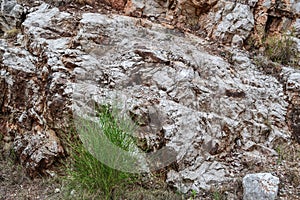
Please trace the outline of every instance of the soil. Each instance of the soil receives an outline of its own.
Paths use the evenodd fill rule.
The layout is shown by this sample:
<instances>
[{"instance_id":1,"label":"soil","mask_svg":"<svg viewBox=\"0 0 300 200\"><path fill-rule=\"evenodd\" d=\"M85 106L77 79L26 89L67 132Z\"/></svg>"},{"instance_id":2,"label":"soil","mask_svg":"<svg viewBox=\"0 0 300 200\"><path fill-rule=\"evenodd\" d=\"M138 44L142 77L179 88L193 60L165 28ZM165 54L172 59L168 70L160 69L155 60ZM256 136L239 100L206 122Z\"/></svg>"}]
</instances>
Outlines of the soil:
<instances>
[{"instance_id":1,"label":"soil","mask_svg":"<svg viewBox=\"0 0 300 200\"><path fill-rule=\"evenodd\" d=\"M60 178L56 177L38 177L34 179L29 178L23 168L14 158L10 157L4 157L2 156L0 160L0 200L16 200L50 199L61 199L62 195L58 192L62 187L62 182Z\"/></svg>"}]
</instances>

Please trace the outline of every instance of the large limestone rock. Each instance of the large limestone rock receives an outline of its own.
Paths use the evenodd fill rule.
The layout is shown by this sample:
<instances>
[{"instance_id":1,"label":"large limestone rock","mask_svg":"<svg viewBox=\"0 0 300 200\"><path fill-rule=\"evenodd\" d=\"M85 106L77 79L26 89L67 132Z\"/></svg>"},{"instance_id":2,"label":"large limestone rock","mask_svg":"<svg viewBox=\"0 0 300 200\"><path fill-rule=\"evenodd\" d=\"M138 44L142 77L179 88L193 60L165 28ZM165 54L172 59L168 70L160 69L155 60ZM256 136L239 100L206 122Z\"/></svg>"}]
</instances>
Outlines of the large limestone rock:
<instances>
[{"instance_id":1,"label":"large limestone rock","mask_svg":"<svg viewBox=\"0 0 300 200\"><path fill-rule=\"evenodd\" d=\"M260 0L254 0L246 1L242 0L236 1L219 0L199 1L194 0L156 1L146 1L129 0L124 8L125 14L133 16L143 16L148 17L153 20L156 20L174 25L177 27L191 30L208 37L222 42L228 44L234 42L238 39L243 42L251 35L257 44L261 44L263 37L269 34L275 34L284 32L291 28L293 24L299 16L299 2L286 0L282 1Z\"/></svg>"},{"instance_id":2,"label":"large limestone rock","mask_svg":"<svg viewBox=\"0 0 300 200\"><path fill-rule=\"evenodd\" d=\"M243 179L243 187L244 189L243 200L275 200L277 196L278 191L279 179L280 178L276 177L269 173L260 173L256 174L250 174L246 175Z\"/></svg>"},{"instance_id":3,"label":"large limestone rock","mask_svg":"<svg viewBox=\"0 0 300 200\"><path fill-rule=\"evenodd\" d=\"M49 167L55 160L65 154L58 137L67 131L74 113L79 113L82 109L90 111L89 102L104 104L118 100L121 104L120 108L139 123L138 137L146 141L146 147L151 153L166 147L174 151L174 161L167 171L167 182L176 187L182 192L208 190L218 184L228 185L247 172L250 165L266 166L276 158L277 153L274 149L281 144L290 143L292 137L299 138L299 70L287 67L272 68L268 65L260 68L253 63L247 52L228 47L224 48L215 46L211 43L194 35L177 30L170 26L164 26L147 20L118 15L106 15L94 13L74 13L62 12L44 3L28 16L22 25L22 33L14 43L1 39L0 89L4 91L0 96L1 115L7 120L0 120L4 135L14 136L14 148L21 161L32 175ZM211 9L223 7L211 36L231 42L232 36L237 41L250 33L255 15L251 14L256 1L250 4L230 3L213 1L206 3L191 1L191 5L199 4L197 8L202 9L207 5ZM130 14L147 11L145 15L149 12L150 6L136 5L137 10L131 9ZM210 10L198 14L214 18L218 15ZM177 10L168 4L168 8L173 12ZM157 12L152 12L151 16L157 17ZM247 11L248 15L243 14L242 10ZM160 163L165 163L162 156ZM83 83L85 88L81 89Z\"/></svg>"},{"instance_id":4,"label":"large limestone rock","mask_svg":"<svg viewBox=\"0 0 300 200\"><path fill-rule=\"evenodd\" d=\"M15 47L1 39L1 51L2 59L0 71L2 95L1 104L1 115L8 120L2 122L5 128L2 133L8 135L15 136L14 141L14 148L21 161L27 168L29 174L34 175L38 172L42 172L54 162L55 158L63 155L63 150L57 135L68 119L68 101L62 89L65 87L66 79L65 75L59 72L58 64L54 64L57 57L53 55L48 57L44 39L35 33L36 38L28 35L21 36L19 43L20 47ZM49 20L56 16L59 21L60 15L62 20L65 19L66 15L61 16L57 8L47 15L40 18L35 18L35 25L27 27L26 24L30 23L30 17L23 27L45 34L50 37L46 32L42 33L39 27L46 27ZM63 45L58 46L56 42L53 47L53 53ZM63 39L58 43L63 44ZM49 6L45 5L45 9Z\"/></svg>"}]
</instances>

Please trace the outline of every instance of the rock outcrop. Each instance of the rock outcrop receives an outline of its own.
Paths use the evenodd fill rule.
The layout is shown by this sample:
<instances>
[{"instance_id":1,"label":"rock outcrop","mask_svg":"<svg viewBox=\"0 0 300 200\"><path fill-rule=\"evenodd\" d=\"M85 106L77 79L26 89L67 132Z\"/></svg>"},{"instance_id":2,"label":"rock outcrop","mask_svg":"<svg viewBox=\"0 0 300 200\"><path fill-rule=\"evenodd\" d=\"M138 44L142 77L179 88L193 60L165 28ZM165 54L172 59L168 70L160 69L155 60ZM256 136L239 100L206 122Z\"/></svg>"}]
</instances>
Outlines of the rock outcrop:
<instances>
[{"instance_id":1,"label":"rock outcrop","mask_svg":"<svg viewBox=\"0 0 300 200\"><path fill-rule=\"evenodd\" d=\"M0 12L0 34L1 32L3 33L12 29L14 29L20 26L23 20L25 11L23 7L21 5L17 4L17 1L15 0L2 0L0 4L1 5Z\"/></svg>"},{"instance_id":2,"label":"rock outcrop","mask_svg":"<svg viewBox=\"0 0 300 200\"><path fill-rule=\"evenodd\" d=\"M145 1L129 0L124 8L125 14L132 16L141 16L171 24L177 27L189 29L207 37L216 40L229 44L238 42L241 43L245 41L251 35L253 40L259 44L261 43L263 38L270 34L275 34L282 33L290 29L299 17L299 3L295 1L244 0L233 1L221 0L197 1L196 0L152 1Z\"/></svg>"},{"instance_id":3,"label":"rock outcrop","mask_svg":"<svg viewBox=\"0 0 300 200\"><path fill-rule=\"evenodd\" d=\"M268 7L266 2L256 1L242 2L218 1L140 1L130 0L120 6L128 16L113 14L63 12L47 4L42 4L27 15L22 25L22 32L15 41L0 39L0 53L1 57L0 72L0 116L0 126L3 134L12 138L14 148L21 161L32 176L49 168L54 161L65 154L59 138L68 131L74 113L78 113L82 109L89 109L89 102L105 104L117 99L122 105L122 109L136 121L140 126L138 137L145 140L148 150L154 152L164 147L172 148L176 152L173 165L167 169L167 182L183 192L209 190L215 187L231 187L233 183L246 174L274 163L278 157L277 146L284 144L292 144L292 137L300 141L299 88L300 71L294 68L268 65L257 65L248 52L228 46L219 45L184 31L189 26L190 30L203 31L207 37L226 43L242 47L243 42L261 26L271 30L275 21L269 19L271 7L258 12L260 8ZM284 8L289 26L297 22L297 6L286 7L276 4L274 12ZM264 23L256 19L263 15L267 18ZM79 86L85 84L84 90ZM138 18L134 17L146 17L150 19ZM157 19L161 23L154 23Z\"/></svg>"}]
</instances>

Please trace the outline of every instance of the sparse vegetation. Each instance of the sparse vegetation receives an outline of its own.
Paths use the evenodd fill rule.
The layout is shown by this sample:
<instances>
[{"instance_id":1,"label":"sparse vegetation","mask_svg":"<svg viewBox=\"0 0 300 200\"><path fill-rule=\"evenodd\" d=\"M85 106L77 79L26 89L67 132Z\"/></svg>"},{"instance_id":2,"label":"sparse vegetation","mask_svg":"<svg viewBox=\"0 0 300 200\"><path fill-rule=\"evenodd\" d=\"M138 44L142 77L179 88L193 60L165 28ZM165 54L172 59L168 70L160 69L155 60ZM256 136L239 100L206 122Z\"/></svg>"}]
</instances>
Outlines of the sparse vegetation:
<instances>
[{"instance_id":1,"label":"sparse vegetation","mask_svg":"<svg viewBox=\"0 0 300 200\"><path fill-rule=\"evenodd\" d=\"M8 39L12 39L16 37L18 34L19 32L20 34L20 29L14 28L10 30L9 30L4 33L4 38Z\"/></svg>"},{"instance_id":2,"label":"sparse vegetation","mask_svg":"<svg viewBox=\"0 0 300 200\"><path fill-rule=\"evenodd\" d=\"M191 200L195 199L197 195L197 191L196 190L192 190L191 193L191 199L190 197Z\"/></svg>"},{"instance_id":3,"label":"sparse vegetation","mask_svg":"<svg viewBox=\"0 0 300 200\"><path fill-rule=\"evenodd\" d=\"M132 126L128 124L125 118L117 117L108 106L104 106L98 111L98 116L101 130L97 123L83 119L79 123L81 124L77 128L81 140L73 141L69 142L71 158L73 161L71 166L69 166L68 170L70 177L70 182L71 190L79 191L83 189L91 193L100 195L104 199L109 199L117 195L117 191L129 184L133 183L136 179L137 175L130 173L117 170L117 166L121 163L131 162L135 161L131 157L117 156L117 152L111 152L115 150L110 148L103 142L108 142L103 138L106 137L112 143L117 146L126 151L131 151L135 142L133 138L129 133L132 129ZM99 159L103 160L114 166L108 166L99 161Z\"/></svg>"},{"instance_id":4,"label":"sparse vegetation","mask_svg":"<svg viewBox=\"0 0 300 200\"><path fill-rule=\"evenodd\" d=\"M300 145L295 143L293 144L284 143L282 144L276 148L278 155L277 163L279 164L286 165L288 162L289 166L287 167L286 167L285 171L281 171L280 173L284 175L285 178L282 181L282 187L284 187L288 184L296 188L299 187L300 181L299 165L300 159Z\"/></svg>"},{"instance_id":5,"label":"sparse vegetation","mask_svg":"<svg viewBox=\"0 0 300 200\"><path fill-rule=\"evenodd\" d=\"M278 154L277 164L281 164L283 159L284 159L284 154L282 150L282 147L281 146L277 146L276 149L275 149Z\"/></svg>"},{"instance_id":6,"label":"sparse vegetation","mask_svg":"<svg viewBox=\"0 0 300 200\"><path fill-rule=\"evenodd\" d=\"M269 37L265 40L263 44L265 48L265 50L264 55L268 58L274 62L277 62L284 65L288 65L297 66L299 61L299 60L296 43L294 42L292 38L293 34L284 34L281 36L275 36Z\"/></svg>"},{"instance_id":7,"label":"sparse vegetation","mask_svg":"<svg viewBox=\"0 0 300 200\"><path fill-rule=\"evenodd\" d=\"M98 200L109 199L133 199L156 200L181 200L185 199L183 194L177 194L167 186L164 179L150 175L140 175L119 171L103 164L90 153L83 144L75 131L71 131L66 135L61 135L64 146L69 155L65 161L63 169L59 162L51 177L38 177L32 180L27 177L23 167L15 161L15 157L12 151L10 155L9 159L0 157L0 195L6 199L65 199L94 199ZM117 133L122 135L125 129L128 131L129 124L123 121L127 126L122 125L120 118L115 118L109 107L102 107L101 112L99 112L98 119L102 121L103 126L102 131L107 129L107 134L110 134L110 138L114 144L119 144L124 149L130 150L131 146L134 142L133 138L125 136L123 141ZM100 132L90 132L97 130L93 128L95 124L87 120L83 120L86 126L82 127L81 131L87 134ZM106 152L107 157L113 155ZM95 140L98 139L91 137Z\"/></svg>"},{"instance_id":8,"label":"sparse vegetation","mask_svg":"<svg viewBox=\"0 0 300 200\"><path fill-rule=\"evenodd\" d=\"M221 194L217 191L216 191L214 192L213 193L213 200L221 200L222 198Z\"/></svg>"}]
</instances>

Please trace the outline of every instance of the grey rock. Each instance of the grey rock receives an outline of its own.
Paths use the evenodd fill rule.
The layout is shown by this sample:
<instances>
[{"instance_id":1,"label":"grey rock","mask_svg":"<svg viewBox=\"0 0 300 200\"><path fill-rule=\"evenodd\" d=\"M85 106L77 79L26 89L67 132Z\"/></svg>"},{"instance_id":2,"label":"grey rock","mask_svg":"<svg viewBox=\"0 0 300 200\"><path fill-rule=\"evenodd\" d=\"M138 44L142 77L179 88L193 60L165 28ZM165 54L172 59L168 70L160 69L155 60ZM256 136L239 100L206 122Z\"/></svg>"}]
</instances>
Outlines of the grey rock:
<instances>
[{"instance_id":1,"label":"grey rock","mask_svg":"<svg viewBox=\"0 0 300 200\"><path fill-rule=\"evenodd\" d=\"M0 3L0 30L3 32L19 27L20 27L22 20L22 16L25 11L23 7L21 5L17 4L17 1L15 0L2 0Z\"/></svg>"},{"instance_id":2,"label":"grey rock","mask_svg":"<svg viewBox=\"0 0 300 200\"><path fill-rule=\"evenodd\" d=\"M288 142L292 135L289 127L297 121L296 111L290 118L290 124L285 120L290 105L290 101L297 92L297 70L290 68L283 68L280 81L258 69L246 53L240 50L229 49L232 54L232 63L206 50L208 42L189 33L184 33L144 19L138 19L126 16L91 13L83 13L79 20L75 14L60 11L44 3L33 12L29 14L23 24L23 36L18 39L18 45L14 46L0 39L3 60L0 73L0 88L7 92L0 95L2 109L13 113L13 120L6 122L5 127L9 127L8 134L15 135L14 146L24 165L33 173L43 167L49 167L54 160L63 154L56 132L68 130L69 118L73 114L89 114L94 112L90 103L111 104L115 101L119 102L118 108L121 112L131 116L140 126L136 134L141 140L146 139L146 148L155 153L164 148L171 149L167 155L172 154L172 163L168 163L161 159L161 164L175 164L167 173L167 182L176 187L182 192L208 190L218 183L225 185L233 181L241 170L243 161L264 164L266 160L278 156L274 150L279 142ZM249 34L253 25L253 16L249 5L236 4L232 2L219 1L215 6L221 6L222 10L217 14L208 14L217 22L215 27L220 27L219 31L212 29L212 33L220 38L240 37ZM288 83L288 100L283 88ZM234 166L230 165L228 159L234 159ZM237 152L234 157L231 152Z\"/></svg>"},{"instance_id":3,"label":"grey rock","mask_svg":"<svg viewBox=\"0 0 300 200\"><path fill-rule=\"evenodd\" d=\"M263 6L267 8L270 8L272 5L272 1L270 0L266 0L263 2Z\"/></svg>"},{"instance_id":4,"label":"grey rock","mask_svg":"<svg viewBox=\"0 0 300 200\"><path fill-rule=\"evenodd\" d=\"M259 173L255 174L250 174L246 175L243 179L243 187L244 189L243 200L275 200L277 196L278 191L279 179L280 178L276 177L269 173Z\"/></svg>"},{"instance_id":5,"label":"grey rock","mask_svg":"<svg viewBox=\"0 0 300 200\"><path fill-rule=\"evenodd\" d=\"M1 3L1 11L2 13L6 13L7 14L11 12L14 7L17 3L15 0L2 0Z\"/></svg>"},{"instance_id":6,"label":"grey rock","mask_svg":"<svg viewBox=\"0 0 300 200\"><path fill-rule=\"evenodd\" d=\"M296 13L300 13L300 2L296 0L291 0L291 4L292 10Z\"/></svg>"},{"instance_id":7,"label":"grey rock","mask_svg":"<svg viewBox=\"0 0 300 200\"><path fill-rule=\"evenodd\" d=\"M234 8L225 6L225 8L221 14L221 21L216 21L217 25L215 30L213 30L213 32L212 37L224 41L230 41L232 40L231 35L237 35L241 37L242 38L246 38L249 36L250 32L254 26L254 19L253 14L250 8L250 6L237 3ZM224 2L220 1L219 0L218 4L222 4L220 5L229 4Z\"/></svg>"},{"instance_id":8,"label":"grey rock","mask_svg":"<svg viewBox=\"0 0 300 200\"><path fill-rule=\"evenodd\" d=\"M204 1L186 0L162 1L143 1L131 0L127 2L124 10L127 15L134 16L142 16L178 27L184 30L189 29L196 30L210 38L226 44L236 43L237 36L239 36L239 40L242 39L242 44L253 32L260 38L264 37L263 27L270 26L267 23L267 19L279 15L273 12L273 9L282 12L281 26L272 22L270 29L276 33L291 29L291 23L299 19L297 13L299 13L299 2L293 0L291 1L283 1L275 4L268 0L261 1L255 0L246 1L242 0L235 1L219 0ZM232 40L235 35L234 41Z\"/></svg>"},{"instance_id":9,"label":"grey rock","mask_svg":"<svg viewBox=\"0 0 300 200\"><path fill-rule=\"evenodd\" d=\"M184 40L179 36L165 33L165 29L158 25L152 24L151 31L140 28L133 28L130 24L135 24L134 19L126 17L116 16L109 18L99 14L84 14L81 23L79 41L83 49L98 48L105 48L114 53L103 53L88 55L79 65L81 70L99 74L107 74L110 78L99 77L101 84L88 81L86 87L98 102L111 102L114 96L120 96L119 102L126 102L127 108L133 113L143 118L145 113L149 118L145 124L150 127L142 130L143 136L147 139L149 148L160 149L158 141L164 138L168 140L167 146L176 150L179 171L169 171L167 181L183 192L193 189L200 190L200 188L208 190L214 182L227 182L232 179L228 176L228 167L222 163L210 160L210 157L226 154L226 149L233 149L235 144L233 136L235 131L240 132L241 147L247 149L247 153L243 154L245 160L256 162L256 158L278 155L273 151L268 149L267 145L272 147L274 141L281 139L286 140L290 137L284 121L284 116L288 105L283 96L278 96L278 91L282 91L280 83L274 78L265 76L255 68L246 54L236 51L233 57L235 70L231 69L230 65L221 58L207 54L204 50L198 50L195 44L201 44L202 40L186 35ZM98 36L89 32L91 24L102 31L112 33L107 44L98 46L90 42L86 42L84 38L94 38ZM270 120L274 126L268 138L257 137L262 130L267 128L264 117ZM248 141L262 146L245 148ZM254 125L250 128L247 124L250 119ZM164 135L160 136L159 131L163 129ZM160 47L152 46L159 43ZM78 87L77 93L82 93ZM85 104L79 100L79 105ZM259 114L262 118L254 117ZM264 158L258 162L265 162Z\"/></svg>"},{"instance_id":10,"label":"grey rock","mask_svg":"<svg viewBox=\"0 0 300 200\"><path fill-rule=\"evenodd\" d=\"M287 86L287 90L291 90L296 92L297 90L299 93L300 89L300 81L299 83L300 77L300 73L295 73L291 74L288 78L286 88Z\"/></svg>"},{"instance_id":11,"label":"grey rock","mask_svg":"<svg viewBox=\"0 0 300 200\"><path fill-rule=\"evenodd\" d=\"M243 45L243 40L244 42L243 38L238 35L234 35L232 39L232 44L230 44L234 47L242 47Z\"/></svg>"},{"instance_id":12,"label":"grey rock","mask_svg":"<svg viewBox=\"0 0 300 200\"><path fill-rule=\"evenodd\" d=\"M293 27L295 31L295 33L294 33L299 39L300 37L300 19L296 19L295 23L294 23Z\"/></svg>"}]
</instances>

